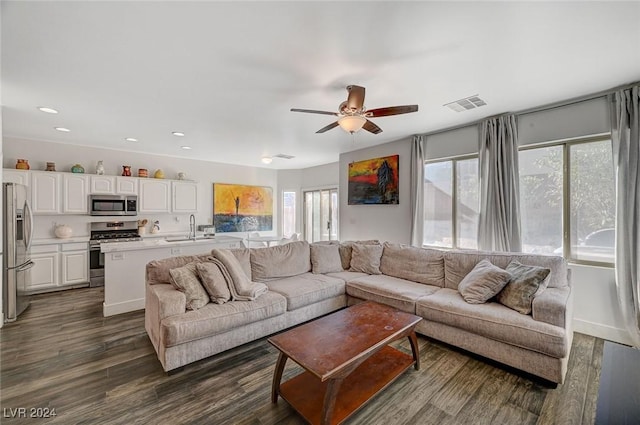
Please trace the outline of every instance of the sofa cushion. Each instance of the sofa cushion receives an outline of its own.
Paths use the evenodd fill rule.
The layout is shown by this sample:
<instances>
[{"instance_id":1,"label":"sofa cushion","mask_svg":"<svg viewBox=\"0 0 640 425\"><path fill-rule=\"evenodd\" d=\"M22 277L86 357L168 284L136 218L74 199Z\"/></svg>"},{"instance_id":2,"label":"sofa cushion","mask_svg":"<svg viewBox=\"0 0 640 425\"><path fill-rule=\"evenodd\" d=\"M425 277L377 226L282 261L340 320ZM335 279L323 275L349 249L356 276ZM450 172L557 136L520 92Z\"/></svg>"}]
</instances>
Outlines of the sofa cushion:
<instances>
[{"instance_id":1,"label":"sofa cushion","mask_svg":"<svg viewBox=\"0 0 640 425\"><path fill-rule=\"evenodd\" d=\"M352 246L352 253L350 267L350 271L367 273L370 274L381 274L380 268L380 261L382 254L384 248L380 245L367 245L354 243Z\"/></svg>"},{"instance_id":2,"label":"sofa cushion","mask_svg":"<svg viewBox=\"0 0 640 425\"><path fill-rule=\"evenodd\" d=\"M511 276L509 272L493 265L489 260L484 259L479 262L463 279L458 286L458 290L467 303L478 304L484 303L500 292L510 280Z\"/></svg>"},{"instance_id":3,"label":"sofa cushion","mask_svg":"<svg viewBox=\"0 0 640 425\"><path fill-rule=\"evenodd\" d=\"M293 276L311 271L310 250L308 242L304 241L298 241L267 248L251 249L250 253L252 277L254 281L263 282L280 278Z\"/></svg>"},{"instance_id":4,"label":"sofa cushion","mask_svg":"<svg viewBox=\"0 0 640 425\"><path fill-rule=\"evenodd\" d=\"M312 266L312 272L316 274L335 272L340 272L343 270L339 252L339 246L335 244L310 244L310 255Z\"/></svg>"},{"instance_id":5,"label":"sofa cushion","mask_svg":"<svg viewBox=\"0 0 640 425\"><path fill-rule=\"evenodd\" d=\"M222 304L211 303L196 311L189 311L183 314L165 318L161 323L161 332L164 345L168 347L192 341L226 332L244 325L256 322L286 313L286 301L282 295L276 293L268 292L253 301L233 301Z\"/></svg>"},{"instance_id":6,"label":"sofa cushion","mask_svg":"<svg viewBox=\"0 0 640 425\"><path fill-rule=\"evenodd\" d=\"M502 304L517 311L522 314L530 314L533 299L545 289L546 285L546 279L551 271L547 268L523 265L514 260L510 262L506 269L512 276L509 282L497 296L497 301Z\"/></svg>"},{"instance_id":7,"label":"sofa cushion","mask_svg":"<svg viewBox=\"0 0 640 425\"><path fill-rule=\"evenodd\" d=\"M369 274L360 272L354 272L346 270L344 270L344 271L332 273L327 273L327 277L328 276L340 279L347 283L354 279L362 277L369 276Z\"/></svg>"},{"instance_id":8,"label":"sofa cushion","mask_svg":"<svg viewBox=\"0 0 640 425\"><path fill-rule=\"evenodd\" d=\"M250 257L250 248L237 248L228 250L236 257L242 268L247 277L252 281L252 275Z\"/></svg>"},{"instance_id":9,"label":"sofa cushion","mask_svg":"<svg viewBox=\"0 0 640 425\"><path fill-rule=\"evenodd\" d=\"M471 332L494 340L543 353L552 357L561 358L567 355L569 351L568 339L565 329L535 320L530 316L521 314L496 302L491 302L483 304L468 304L457 290L444 288L431 295L420 298L416 304L416 314L427 320L441 323Z\"/></svg>"},{"instance_id":10,"label":"sofa cushion","mask_svg":"<svg viewBox=\"0 0 640 425\"><path fill-rule=\"evenodd\" d=\"M295 310L299 308L341 295L345 295L345 284L343 280L319 274L307 273L295 276L271 281L266 283L270 291L276 292L282 295L287 299L287 311Z\"/></svg>"},{"instance_id":11,"label":"sofa cushion","mask_svg":"<svg viewBox=\"0 0 640 425\"><path fill-rule=\"evenodd\" d=\"M219 304L223 304L231 299L231 293L225 278L218 264L211 262L204 262L200 263L196 263L196 269L202 283L202 285L208 294L212 302Z\"/></svg>"},{"instance_id":12,"label":"sofa cushion","mask_svg":"<svg viewBox=\"0 0 640 425\"><path fill-rule=\"evenodd\" d=\"M564 287L568 285L568 270L566 260L558 256L550 256L530 254L508 253L473 252L461 251L450 251L445 253L444 261L445 263L445 288L457 289L460 282L475 266L481 259L487 259L493 264L501 268L505 269L512 260L516 260L522 264L539 266L551 269L549 276L548 287Z\"/></svg>"},{"instance_id":13,"label":"sofa cushion","mask_svg":"<svg viewBox=\"0 0 640 425\"><path fill-rule=\"evenodd\" d=\"M423 296L431 294L437 291L439 287L414 282L407 280L384 275L371 275L354 279L348 282L346 290L348 295L359 299L375 301L387 305L394 307L400 310L414 314L416 300Z\"/></svg>"},{"instance_id":14,"label":"sofa cushion","mask_svg":"<svg viewBox=\"0 0 640 425\"><path fill-rule=\"evenodd\" d=\"M206 261L211 258L209 254L203 255L192 255L171 257L159 260L153 260L146 264L146 282L149 284L167 284L171 283L171 277L169 271L171 269L178 268L195 261Z\"/></svg>"},{"instance_id":15,"label":"sofa cushion","mask_svg":"<svg viewBox=\"0 0 640 425\"><path fill-rule=\"evenodd\" d=\"M391 276L440 287L444 287L444 252L433 249L412 247L407 245L385 242L383 246L384 248L380 263L380 271L386 275Z\"/></svg>"},{"instance_id":16,"label":"sofa cushion","mask_svg":"<svg viewBox=\"0 0 640 425\"><path fill-rule=\"evenodd\" d=\"M189 310L196 310L206 305L210 299L208 294L200 282L196 267L197 262L195 261L184 265L184 266L171 269L169 271L171 283L176 289L184 293L186 297L186 308Z\"/></svg>"},{"instance_id":17,"label":"sofa cushion","mask_svg":"<svg viewBox=\"0 0 640 425\"><path fill-rule=\"evenodd\" d=\"M341 259L343 270L349 270L351 262L352 252L352 246L354 243L358 243L362 245L378 245L381 243L377 240L364 240L360 241L344 241L339 244L339 251Z\"/></svg>"}]
</instances>

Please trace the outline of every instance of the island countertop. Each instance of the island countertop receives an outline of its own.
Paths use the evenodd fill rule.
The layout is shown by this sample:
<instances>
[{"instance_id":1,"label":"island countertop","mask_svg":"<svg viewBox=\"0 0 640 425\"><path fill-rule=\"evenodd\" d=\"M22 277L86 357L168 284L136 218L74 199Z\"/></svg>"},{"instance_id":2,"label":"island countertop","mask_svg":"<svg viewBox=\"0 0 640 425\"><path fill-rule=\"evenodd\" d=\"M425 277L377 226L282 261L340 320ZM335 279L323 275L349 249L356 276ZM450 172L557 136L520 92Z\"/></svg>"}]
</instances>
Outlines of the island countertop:
<instances>
[{"instance_id":1,"label":"island countertop","mask_svg":"<svg viewBox=\"0 0 640 425\"><path fill-rule=\"evenodd\" d=\"M213 237L199 237L194 240L183 238L149 238L139 241L119 242L105 243L101 244L101 253L107 253L153 249L178 247L204 245L219 244L227 246L227 245L241 242L243 238L231 236L217 236Z\"/></svg>"}]
</instances>

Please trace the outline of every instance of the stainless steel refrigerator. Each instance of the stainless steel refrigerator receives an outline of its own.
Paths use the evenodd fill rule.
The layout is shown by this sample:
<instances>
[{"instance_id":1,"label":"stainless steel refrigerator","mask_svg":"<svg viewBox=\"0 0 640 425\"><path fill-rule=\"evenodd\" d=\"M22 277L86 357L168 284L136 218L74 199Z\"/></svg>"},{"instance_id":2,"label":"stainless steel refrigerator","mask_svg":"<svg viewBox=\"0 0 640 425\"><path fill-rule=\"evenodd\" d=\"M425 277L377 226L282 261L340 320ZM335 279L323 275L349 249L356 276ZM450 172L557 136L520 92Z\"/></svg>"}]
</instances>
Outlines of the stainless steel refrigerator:
<instances>
[{"instance_id":1,"label":"stainless steel refrigerator","mask_svg":"<svg viewBox=\"0 0 640 425\"><path fill-rule=\"evenodd\" d=\"M30 257L30 250L33 233L33 219L31 209L27 200L27 186L15 183L3 183L3 274L2 287L4 322L14 321L30 305L30 299L27 292L30 276L29 270L34 264Z\"/></svg>"}]
</instances>

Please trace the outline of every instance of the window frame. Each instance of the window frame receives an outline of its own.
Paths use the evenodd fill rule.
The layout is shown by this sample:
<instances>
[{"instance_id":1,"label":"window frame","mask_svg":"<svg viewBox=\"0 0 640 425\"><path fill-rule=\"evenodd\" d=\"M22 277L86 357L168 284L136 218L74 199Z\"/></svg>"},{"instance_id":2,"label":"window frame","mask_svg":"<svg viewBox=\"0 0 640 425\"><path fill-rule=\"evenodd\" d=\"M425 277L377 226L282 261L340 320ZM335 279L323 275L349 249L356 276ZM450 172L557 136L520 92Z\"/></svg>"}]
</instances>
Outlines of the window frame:
<instances>
[{"instance_id":1,"label":"window frame","mask_svg":"<svg viewBox=\"0 0 640 425\"><path fill-rule=\"evenodd\" d=\"M571 156L570 151L572 146L597 142L611 142L611 133L604 133L596 135L523 145L518 147L518 152L523 151L556 146L562 147L562 157L563 161L562 170L562 231L563 257L571 264L610 268L615 268L615 258L610 262L579 259L572 256L571 243L571 173ZM466 154L423 161L423 165L450 161L452 165L452 192L451 201L452 243L451 247L444 247L424 243L424 233L422 247L451 249L473 251L478 251L475 249L458 247L458 231L457 212L458 190L457 186L458 162L471 159L479 159L479 154Z\"/></svg>"},{"instance_id":2,"label":"window frame","mask_svg":"<svg viewBox=\"0 0 640 425\"><path fill-rule=\"evenodd\" d=\"M559 140L550 142L545 142L528 145L520 146L518 152L523 151L556 146L562 146L562 151L563 163L562 170L563 184L562 197L562 229L563 257L571 264L611 268L615 268L615 258L610 262L579 259L572 256L571 247L571 175L571 156L570 151L572 146L597 142L611 142L611 134L599 134L601 135L590 136Z\"/></svg>"},{"instance_id":3,"label":"window frame","mask_svg":"<svg viewBox=\"0 0 640 425\"><path fill-rule=\"evenodd\" d=\"M451 170L452 174L451 179L452 190L451 201L452 202L451 209L452 231L451 235L452 239L452 247L446 247L435 245L424 244L424 233L423 236L423 240L422 247L442 249L450 249L470 251L477 251L477 249L469 248L462 248L458 246L458 232L459 234L457 218L458 188L457 184L458 182L458 162L473 159L477 159L479 162L479 154L467 154L463 155L460 155L423 161L423 167L429 164L447 162L451 162L452 164ZM424 180L423 183L422 181L424 191ZM478 205L479 210L480 205Z\"/></svg>"}]
</instances>

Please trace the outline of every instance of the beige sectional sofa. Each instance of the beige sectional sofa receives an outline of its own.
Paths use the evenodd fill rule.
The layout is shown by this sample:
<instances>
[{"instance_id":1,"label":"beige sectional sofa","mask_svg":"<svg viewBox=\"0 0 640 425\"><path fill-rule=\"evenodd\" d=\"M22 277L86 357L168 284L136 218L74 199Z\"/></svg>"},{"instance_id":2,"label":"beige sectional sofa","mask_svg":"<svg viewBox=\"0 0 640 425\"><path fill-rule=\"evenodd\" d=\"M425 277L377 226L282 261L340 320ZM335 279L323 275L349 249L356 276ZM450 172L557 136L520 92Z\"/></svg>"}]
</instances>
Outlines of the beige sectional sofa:
<instances>
[{"instance_id":1,"label":"beige sectional sofa","mask_svg":"<svg viewBox=\"0 0 640 425\"><path fill-rule=\"evenodd\" d=\"M271 334L361 301L374 300L423 317L416 329L419 333L522 370L556 383L563 383L572 340L572 292L566 261L560 257L525 254L445 251L372 241L357 243L310 244L302 241L274 247L232 250L248 277L254 281L265 283L270 290L253 301L230 301L223 304L210 303L195 311L186 310L186 296L170 284L169 270L194 261L207 261L209 255L177 257L152 262L147 265L145 325L165 372L245 343ZM480 304L469 304L461 295L457 286L483 258L503 269L513 260L528 265L546 267L551 271L544 282L547 287L533 298L531 314L523 314L493 300Z\"/></svg>"}]
</instances>

